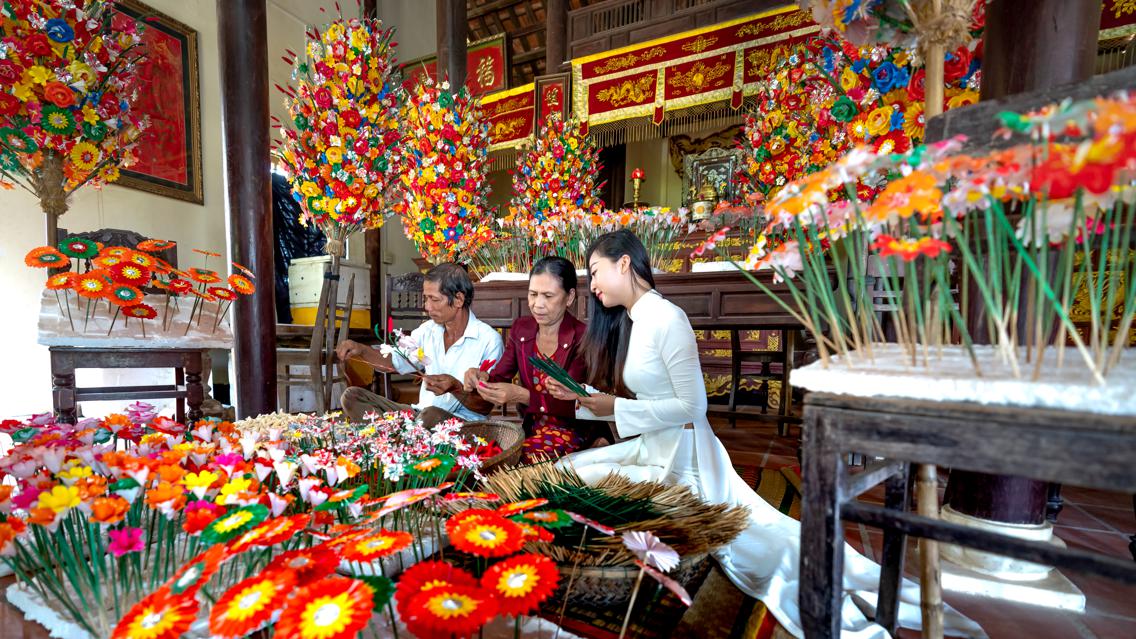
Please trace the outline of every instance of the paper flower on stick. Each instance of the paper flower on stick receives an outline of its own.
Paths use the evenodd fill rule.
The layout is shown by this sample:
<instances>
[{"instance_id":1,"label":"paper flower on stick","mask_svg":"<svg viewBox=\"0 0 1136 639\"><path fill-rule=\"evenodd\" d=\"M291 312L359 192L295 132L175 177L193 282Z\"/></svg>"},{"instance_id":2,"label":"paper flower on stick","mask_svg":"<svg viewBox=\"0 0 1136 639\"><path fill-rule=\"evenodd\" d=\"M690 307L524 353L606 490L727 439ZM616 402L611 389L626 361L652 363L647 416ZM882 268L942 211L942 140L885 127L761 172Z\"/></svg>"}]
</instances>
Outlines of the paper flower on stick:
<instances>
[{"instance_id":1,"label":"paper flower on stick","mask_svg":"<svg viewBox=\"0 0 1136 639\"><path fill-rule=\"evenodd\" d=\"M650 532L633 531L624 533L622 537L623 544L640 559L646 563L663 571L668 572L677 566L680 560L678 553Z\"/></svg>"},{"instance_id":2,"label":"paper flower on stick","mask_svg":"<svg viewBox=\"0 0 1136 639\"><path fill-rule=\"evenodd\" d=\"M406 623L411 632L420 637L465 636L473 634L498 613L498 598L479 588L446 584L422 591L411 599L407 606Z\"/></svg>"},{"instance_id":3,"label":"paper flower on stick","mask_svg":"<svg viewBox=\"0 0 1136 639\"><path fill-rule=\"evenodd\" d=\"M161 589L142 599L121 618L110 639L133 639L139 637L146 637L150 639L175 639L187 632L197 617L199 605L193 594L172 595L167 589Z\"/></svg>"},{"instance_id":4,"label":"paper flower on stick","mask_svg":"<svg viewBox=\"0 0 1136 639\"><path fill-rule=\"evenodd\" d=\"M531 144L521 149L513 174L513 196L510 201L508 219L525 220L538 224L574 211L597 212L603 208L598 192L602 184L598 179L601 164L595 141L582 133L580 121L573 116L566 120L554 115L540 130L540 134Z\"/></svg>"},{"instance_id":5,"label":"paper flower on stick","mask_svg":"<svg viewBox=\"0 0 1136 639\"><path fill-rule=\"evenodd\" d=\"M555 562L548 557L532 553L525 553L503 560L489 568L481 580L482 586L497 597L501 614L517 616L528 613L535 609L552 594L558 584L559 576Z\"/></svg>"},{"instance_id":6,"label":"paper flower on stick","mask_svg":"<svg viewBox=\"0 0 1136 639\"><path fill-rule=\"evenodd\" d=\"M268 624L275 612L284 606L285 602L296 583L294 574L286 571L268 571L240 581L223 594L212 607L209 618L209 626L212 636L224 639L243 637Z\"/></svg>"},{"instance_id":7,"label":"paper flower on stick","mask_svg":"<svg viewBox=\"0 0 1136 639\"><path fill-rule=\"evenodd\" d=\"M275 629L278 636L308 639L346 639L357 636L371 619L373 590L363 581L338 577L328 577L301 590L293 595L281 615Z\"/></svg>"},{"instance_id":8,"label":"paper flower on stick","mask_svg":"<svg viewBox=\"0 0 1136 639\"><path fill-rule=\"evenodd\" d=\"M284 139L277 152L291 176L294 198L302 205L302 222L315 224L333 241L342 241L349 233L381 226L390 209L389 189L398 177L389 162L399 142L398 111L392 74L396 66L390 29L384 29L381 21L340 18L322 30L312 29L307 32L306 57L292 60L294 87L283 88L291 121L283 130ZM329 249L343 249L329 244Z\"/></svg>"},{"instance_id":9,"label":"paper flower on stick","mask_svg":"<svg viewBox=\"0 0 1136 639\"><path fill-rule=\"evenodd\" d=\"M486 176L488 169L488 125L483 119L478 101L470 97L466 87L452 93L447 82L438 84L429 79L412 90L401 111L403 140L398 154L403 196L397 206L407 237L415 243L421 255L433 263L467 261L487 235L492 218L487 202L489 186Z\"/></svg>"}]
</instances>

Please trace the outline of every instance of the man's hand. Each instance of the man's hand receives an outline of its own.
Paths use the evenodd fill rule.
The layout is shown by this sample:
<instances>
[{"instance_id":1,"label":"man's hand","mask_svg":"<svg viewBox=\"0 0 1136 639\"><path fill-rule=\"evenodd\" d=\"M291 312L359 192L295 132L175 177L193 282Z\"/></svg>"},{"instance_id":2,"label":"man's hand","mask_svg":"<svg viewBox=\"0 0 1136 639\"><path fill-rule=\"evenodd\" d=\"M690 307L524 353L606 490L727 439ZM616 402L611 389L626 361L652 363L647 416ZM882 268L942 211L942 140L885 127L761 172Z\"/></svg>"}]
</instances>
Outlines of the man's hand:
<instances>
[{"instance_id":1,"label":"man's hand","mask_svg":"<svg viewBox=\"0 0 1136 639\"><path fill-rule=\"evenodd\" d=\"M337 346L335 351L338 359L345 363L350 360L361 361L380 371L387 372L396 372L388 358L382 357L377 351L366 345L350 340L345 340Z\"/></svg>"},{"instance_id":2,"label":"man's hand","mask_svg":"<svg viewBox=\"0 0 1136 639\"><path fill-rule=\"evenodd\" d=\"M506 405L512 403L516 403L527 404L531 398L528 390L518 385L510 383L492 383L480 382L477 386L476 390L480 396L496 405Z\"/></svg>"},{"instance_id":3,"label":"man's hand","mask_svg":"<svg viewBox=\"0 0 1136 639\"><path fill-rule=\"evenodd\" d=\"M463 383L463 389L468 392L474 391L477 388L478 382L487 382L489 378L489 373L476 368L470 368L465 372Z\"/></svg>"},{"instance_id":4,"label":"man's hand","mask_svg":"<svg viewBox=\"0 0 1136 639\"><path fill-rule=\"evenodd\" d=\"M452 376L447 374L442 374L438 375L424 375L422 378L427 390L436 395L461 392L463 388L462 383Z\"/></svg>"}]
</instances>

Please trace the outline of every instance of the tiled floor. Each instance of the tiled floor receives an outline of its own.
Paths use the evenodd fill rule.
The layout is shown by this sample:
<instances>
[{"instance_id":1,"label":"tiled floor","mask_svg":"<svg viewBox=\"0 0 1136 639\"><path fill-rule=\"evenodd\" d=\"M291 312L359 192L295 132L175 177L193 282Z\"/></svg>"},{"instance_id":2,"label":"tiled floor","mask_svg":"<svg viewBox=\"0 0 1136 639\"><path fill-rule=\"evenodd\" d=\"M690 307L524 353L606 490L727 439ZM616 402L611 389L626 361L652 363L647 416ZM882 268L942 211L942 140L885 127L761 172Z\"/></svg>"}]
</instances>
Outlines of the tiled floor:
<instances>
[{"instance_id":1,"label":"tiled floor","mask_svg":"<svg viewBox=\"0 0 1136 639\"><path fill-rule=\"evenodd\" d=\"M981 597L944 593L946 602L981 624L992 639L1065 639L1136 639L1136 588L1101 578L1066 571L1065 575L1085 593L1088 602L1085 613L1077 614L1025 604L1015 604ZM1131 559L1128 536L1136 532L1136 517L1133 512L1132 496L1068 486L1063 488L1064 507L1057 520L1055 533L1071 547ZM789 437L779 437L771 425L739 423L738 428L732 429L723 421L714 420L716 431L736 463L775 468L798 465L797 452L799 429L795 428ZM872 559L878 559L883 536L879 530L857 524L847 524L846 537L849 544ZM918 567L913 556L914 542L910 541L908 551L907 573L914 574ZM868 501L883 501L881 488L863 496ZM901 631L901 638L920 637L918 632Z\"/></svg>"}]
</instances>

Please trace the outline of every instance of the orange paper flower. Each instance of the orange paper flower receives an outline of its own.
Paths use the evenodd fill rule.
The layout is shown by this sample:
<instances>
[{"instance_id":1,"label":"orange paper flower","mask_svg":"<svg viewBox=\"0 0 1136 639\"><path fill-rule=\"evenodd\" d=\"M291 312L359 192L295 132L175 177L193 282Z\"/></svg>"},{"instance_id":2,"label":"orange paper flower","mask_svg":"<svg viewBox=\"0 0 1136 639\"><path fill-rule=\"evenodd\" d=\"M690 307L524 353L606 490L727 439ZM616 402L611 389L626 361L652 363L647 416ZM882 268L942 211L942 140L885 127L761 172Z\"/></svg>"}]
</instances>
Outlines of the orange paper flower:
<instances>
[{"instance_id":1,"label":"orange paper flower","mask_svg":"<svg viewBox=\"0 0 1136 639\"><path fill-rule=\"evenodd\" d=\"M198 603L192 595L172 595L167 588L162 588L144 598L129 611L119 622L111 636L112 639L176 639L189 630L198 613Z\"/></svg>"},{"instance_id":2,"label":"orange paper flower","mask_svg":"<svg viewBox=\"0 0 1136 639\"><path fill-rule=\"evenodd\" d=\"M414 537L408 532L381 529L373 533L355 538L349 543L343 546L342 551L343 558L349 561L368 562L390 555L409 546Z\"/></svg>"},{"instance_id":3,"label":"orange paper flower","mask_svg":"<svg viewBox=\"0 0 1136 639\"><path fill-rule=\"evenodd\" d=\"M276 626L276 636L282 639L347 639L356 636L369 621L372 614L373 590L362 581L340 577L329 577L302 589L294 595L281 615Z\"/></svg>"},{"instance_id":4,"label":"orange paper flower","mask_svg":"<svg viewBox=\"0 0 1136 639\"><path fill-rule=\"evenodd\" d=\"M62 253L54 247L45 246L35 248L28 252L25 257L25 265L38 268L57 267L62 266L69 263L69 259Z\"/></svg>"},{"instance_id":5,"label":"orange paper flower","mask_svg":"<svg viewBox=\"0 0 1136 639\"><path fill-rule=\"evenodd\" d=\"M209 627L213 636L225 639L242 637L257 630L269 622L276 611L282 607L295 584L295 577L291 572L281 571L269 571L238 582L217 600L210 612Z\"/></svg>"},{"instance_id":6,"label":"orange paper flower","mask_svg":"<svg viewBox=\"0 0 1136 639\"><path fill-rule=\"evenodd\" d=\"M504 560L490 567L481 579L481 586L496 596L502 614L517 616L531 612L553 593L559 580L559 574L554 561L542 555L531 553L525 553Z\"/></svg>"},{"instance_id":7,"label":"orange paper flower","mask_svg":"<svg viewBox=\"0 0 1136 639\"><path fill-rule=\"evenodd\" d=\"M451 541L458 550L484 557L503 557L519 551L524 543L524 533L516 523L499 516L492 517L488 516L467 520L456 526Z\"/></svg>"},{"instance_id":8,"label":"orange paper flower","mask_svg":"<svg viewBox=\"0 0 1136 639\"><path fill-rule=\"evenodd\" d=\"M498 603L496 598L482 589L448 584L421 592L413 597L408 605L408 613L405 619L409 630L419 637L466 636L473 634L498 613Z\"/></svg>"}]
</instances>

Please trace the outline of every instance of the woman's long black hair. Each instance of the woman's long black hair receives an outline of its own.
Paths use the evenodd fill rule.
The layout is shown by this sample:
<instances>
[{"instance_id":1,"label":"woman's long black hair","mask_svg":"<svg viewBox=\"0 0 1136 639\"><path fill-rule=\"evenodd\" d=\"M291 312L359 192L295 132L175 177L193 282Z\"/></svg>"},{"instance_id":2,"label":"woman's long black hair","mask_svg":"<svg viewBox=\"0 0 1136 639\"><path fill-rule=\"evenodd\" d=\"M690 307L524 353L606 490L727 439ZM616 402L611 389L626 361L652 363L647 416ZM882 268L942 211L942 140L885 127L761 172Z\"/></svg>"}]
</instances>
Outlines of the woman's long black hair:
<instances>
[{"instance_id":1,"label":"woman's long black hair","mask_svg":"<svg viewBox=\"0 0 1136 639\"><path fill-rule=\"evenodd\" d=\"M554 255L545 257L536 262L529 274L530 278L540 274L549 274L558 278L565 293L570 293L576 289L577 285L576 269L572 262L563 257Z\"/></svg>"},{"instance_id":2,"label":"woman's long black hair","mask_svg":"<svg viewBox=\"0 0 1136 639\"><path fill-rule=\"evenodd\" d=\"M632 323L626 308L620 306L608 308L592 292L587 332L582 344L589 372L589 383L597 388L604 389L620 396L631 397L630 393L623 382L623 371L628 352L628 345ZM625 255L629 256L631 267L636 275L644 280L653 289L655 285L648 254L642 242L631 232L624 228L605 234L596 239L588 249L586 263L590 277L591 256L595 254L616 261Z\"/></svg>"}]
</instances>

